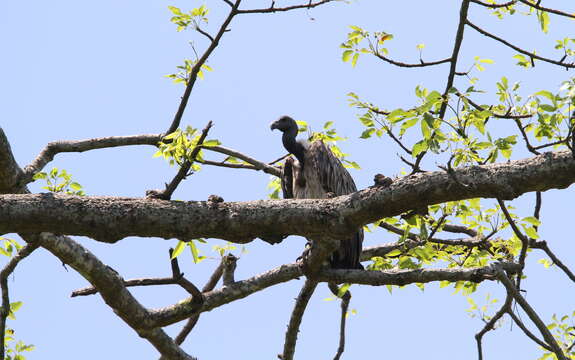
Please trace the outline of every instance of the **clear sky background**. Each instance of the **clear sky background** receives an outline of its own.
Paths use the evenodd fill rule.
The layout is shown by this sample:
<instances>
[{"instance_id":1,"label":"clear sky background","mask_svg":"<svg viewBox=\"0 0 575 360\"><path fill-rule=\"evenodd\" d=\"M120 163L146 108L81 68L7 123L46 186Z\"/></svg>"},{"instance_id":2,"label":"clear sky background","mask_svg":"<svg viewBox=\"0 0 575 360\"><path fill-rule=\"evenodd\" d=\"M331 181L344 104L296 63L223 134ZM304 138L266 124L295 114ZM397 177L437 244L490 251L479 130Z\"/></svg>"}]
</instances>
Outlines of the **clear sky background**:
<instances>
[{"instance_id":1,"label":"clear sky background","mask_svg":"<svg viewBox=\"0 0 575 360\"><path fill-rule=\"evenodd\" d=\"M327 121L334 121L339 132L349 138L340 145L363 169L350 171L360 189L370 185L375 172L395 177L404 167L395 154L399 151L389 139L359 140L363 127L356 118L357 111L348 106L346 94L351 91L385 108L414 106L414 89L417 84L443 92L449 66L421 69L399 69L374 58L361 57L356 69L341 61L340 43L344 40L351 24L396 35L388 46L392 58L408 62L418 62L417 43L425 43L424 60L442 59L451 55L460 1L407 1L357 0L350 4L336 3L315 9L279 14L238 16L207 64L215 69L196 85L181 125L202 128L211 119L215 124L209 136L221 140L224 145L267 162L284 154L279 134L269 131L269 124L283 113L308 122L316 131ZM1 59L0 121L21 167L29 163L49 141L162 132L168 128L184 89L164 77L194 53L188 43L191 39L200 53L207 45L202 37L191 31L177 33L166 6L175 5L187 10L202 3L195 1L111 1L86 2L60 1L5 1L0 4ZM99 296L69 298L70 293L88 283L45 250L39 250L19 266L9 281L12 301L24 301L16 319L7 325L16 329L16 337L37 346L28 359L150 359L158 355L149 343L141 339L106 306ZM390 293L383 287L354 286L351 307L358 312L349 318L345 358L467 359L477 357L474 335L484 324L464 311L470 306L463 295L453 295L453 289L430 284L423 292L413 285ZM282 350L285 330L296 295L302 284L301 280L274 287L202 315L196 328L186 341L184 349L200 359L272 359ZM161 188L177 171L158 158L152 158L154 147L130 147L62 155L46 168L65 168L89 195L142 197L147 189ZM496 60L480 76L479 87L490 93L476 98L479 103L492 101L495 84L504 74L512 82L521 81L525 96L542 89L556 90L573 73L540 62L530 71L514 66L513 52L467 28L458 71L468 70L475 55ZM80 242L126 278L170 276L168 248L176 245L176 240L128 238L113 246L78 237ZM268 177L264 173L205 168L181 184L174 199L205 200L211 194L221 195L227 202L266 198ZM502 21L488 15L488 11L471 4L470 20L524 47L556 59L562 56L553 48L555 40L573 34L573 22L552 16L550 34L542 34L535 17L515 16ZM316 292L303 319L296 355L300 360L333 358L338 340L339 302L322 300L331 295L324 284ZM544 255L531 251L526 271L525 294L547 323L553 313L561 315L573 312L575 292L571 282L556 268L546 270L536 261ZM541 235L567 264L573 266L572 206L575 197L572 189L544 193ZM303 251L304 239L292 237L273 247L256 239L239 261L235 279L244 279L283 263L292 262ZM500 329L484 338L485 359L536 359L541 351L506 319ZM201 286L219 262L211 242L200 249L212 258L194 266L189 251L180 256L180 265L190 280ZM148 307L166 306L187 297L178 287L133 288L133 293ZM221 1L205 1L211 10L208 30L214 32L228 7ZM500 285L484 283L473 297L482 306L487 293L502 300L504 294ZM380 231L366 235L365 246L394 241L396 236ZM532 215L533 193L514 201L520 216ZM569 2L545 0L544 5L574 12L575 6ZM515 134L508 120L495 120L501 136ZM269 6L269 1L245 0L243 7ZM458 77L456 86L467 87L467 80ZM182 324L166 329L176 335ZM425 168L436 171L436 163L429 161ZM513 155L514 159L529 155L519 150ZM42 191L39 184L30 185L32 192Z\"/></svg>"}]
</instances>

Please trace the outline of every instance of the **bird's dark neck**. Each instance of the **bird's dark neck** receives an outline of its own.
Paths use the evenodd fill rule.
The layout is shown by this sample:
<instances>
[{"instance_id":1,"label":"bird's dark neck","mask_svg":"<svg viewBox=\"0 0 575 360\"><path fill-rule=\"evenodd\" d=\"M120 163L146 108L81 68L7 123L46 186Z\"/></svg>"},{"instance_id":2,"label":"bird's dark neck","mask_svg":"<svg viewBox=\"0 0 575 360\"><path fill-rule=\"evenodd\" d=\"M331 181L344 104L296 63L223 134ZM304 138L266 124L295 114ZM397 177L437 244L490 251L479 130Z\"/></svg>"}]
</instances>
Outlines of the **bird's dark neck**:
<instances>
[{"instance_id":1,"label":"bird's dark neck","mask_svg":"<svg viewBox=\"0 0 575 360\"><path fill-rule=\"evenodd\" d=\"M300 143L296 141L296 137L298 132L297 127L284 132L282 137L282 141L285 149L296 157L301 164L305 163L304 162L304 146Z\"/></svg>"}]
</instances>

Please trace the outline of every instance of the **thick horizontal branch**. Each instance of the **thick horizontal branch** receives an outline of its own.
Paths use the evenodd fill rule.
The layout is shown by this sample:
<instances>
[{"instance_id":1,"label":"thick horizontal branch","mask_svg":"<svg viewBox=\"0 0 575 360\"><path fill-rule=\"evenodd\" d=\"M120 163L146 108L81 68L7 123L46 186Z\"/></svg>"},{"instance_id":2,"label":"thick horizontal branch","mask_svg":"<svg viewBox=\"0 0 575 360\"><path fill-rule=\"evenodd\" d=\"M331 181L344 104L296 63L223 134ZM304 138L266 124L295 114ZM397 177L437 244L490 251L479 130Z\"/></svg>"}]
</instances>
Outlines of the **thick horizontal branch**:
<instances>
[{"instance_id":1,"label":"thick horizontal branch","mask_svg":"<svg viewBox=\"0 0 575 360\"><path fill-rule=\"evenodd\" d=\"M484 267L472 268L423 269L407 270L366 271L358 270L324 270L318 274L317 280L327 282L360 284L373 286L394 285L402 286L415 283L425 283L439 281L446 281L453 282L462 281L481 282L485 280L495 280L497 275L498 266L502 266L507 271L514 274L518 272L521 268L518 264L512 263L497 263L497 264Z\"/></svg>"},{"instance_id":2,"label":"thick horizontal branch","mask_svg":"<svg viewBox=\"0 0 575 360\"><path fill-rule=\"evenodd\" d=\"M355 231L358 227L385 217L396 216L412 209L434 204L472 198L490 198L513 199L527 192L566 188L575 181L575 159L570 151L548 152L531 158L503 163L475 166L454 170L452 176L443 171L420 173L395 180L389 187L375 186L352 194L329 199L313 199L263 200L246 202L172 201L127 198L75 196L51 193L18 195L14 194L0 195L0 233L31 233L48 232L59 234L87 236L103 242L114 242L129 236L192 239L201 237L225 239L237 243L245 243L257 238L281 235L297 235L324 238L328 236L336 239Z\"/></svg>"},{"instance_id":3,"label":"thick horizontal branch","mask_svg":"<svg viewBox=\"0 0 575 360\"><path fill-rule=\"evenodd\" d=\"M32 181L32 177L38 172L42 170L47 164L53 160L55 155L66 152L83 152L91 150L115 147L137 145L155 145L161 140L162 134L145 134L147 135L118 136L72 141L56 141L48 143L38 156L28 166L24 167L24 172L20 179L20 184L24 185Z\"/></svg>"},{"instance_id":4,"label":"thick horizontal branch","mask_svg":"<svg viewBox=\"0 0 575 360\"><path fill-rule=\"evenodd\" d=\"M556 65L558 65L567 68L575 68L575 64L571 63L566 63L543 57L518 47L503 39L484 30L467 20L466 24L468 25L480 33L485 36L493 39L523 54L528 56L532 59L536 59Z\"/></svg>"},{"instance_id":5,"label":"thick horizontal branch","mask_svg":"<svg viewBox=\"0 0 575 360\"><path fill-rule=\"evenodd\" d=\"M498 265L511 273L517 273L520 269L519 265L512 263L499 263L480 268L396 270L376 271L354 270L321 270L313 279L322 282L349 283L377 286L388 285L405 285L415 283L424 283L436 281L465 281L480 282L486 280L494 280L497 274ZM271 286L297 278L303 275L303 270L299 264L288 264L246 280L237 282L231 285L204 294L205 300L202 307L194 312L191 299L184 300L176 305L152 311L149 320L155 326L166 326L183 320L197 313L208 311L223 305L250 295Z\"/></svg>"}]
</instances>

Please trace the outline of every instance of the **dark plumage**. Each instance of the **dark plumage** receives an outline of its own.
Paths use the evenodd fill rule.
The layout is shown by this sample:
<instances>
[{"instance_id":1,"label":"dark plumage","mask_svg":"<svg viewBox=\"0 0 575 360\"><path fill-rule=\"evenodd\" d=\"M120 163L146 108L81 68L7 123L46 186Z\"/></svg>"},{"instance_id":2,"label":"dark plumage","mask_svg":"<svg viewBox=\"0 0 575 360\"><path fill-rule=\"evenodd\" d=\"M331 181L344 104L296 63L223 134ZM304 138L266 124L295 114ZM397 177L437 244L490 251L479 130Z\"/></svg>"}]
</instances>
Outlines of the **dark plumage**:
<instances>
[{"instance_id":1,"label":"dark plumage","mask_svg":"<svg viewBox=\"0 0 575 360\"><path fill-rule=\"evenodd\" d=\"M283 116L271 125L272 130L277 129L283 132L282 141L285 148L290 154L294 155L296 159L290 157L286 159L282 172L281 182L284 198L294 198L298 199L309 198L326 198L348 194L358 190L351 176L338 159L320 139L309 144L296 140L298 129L297 123L288 116ZM330 263L333 268L361 269L360 256L364 234L361 228L353 236L340 240L340 247L331 255Z\"/></svg>"}]
</instances>

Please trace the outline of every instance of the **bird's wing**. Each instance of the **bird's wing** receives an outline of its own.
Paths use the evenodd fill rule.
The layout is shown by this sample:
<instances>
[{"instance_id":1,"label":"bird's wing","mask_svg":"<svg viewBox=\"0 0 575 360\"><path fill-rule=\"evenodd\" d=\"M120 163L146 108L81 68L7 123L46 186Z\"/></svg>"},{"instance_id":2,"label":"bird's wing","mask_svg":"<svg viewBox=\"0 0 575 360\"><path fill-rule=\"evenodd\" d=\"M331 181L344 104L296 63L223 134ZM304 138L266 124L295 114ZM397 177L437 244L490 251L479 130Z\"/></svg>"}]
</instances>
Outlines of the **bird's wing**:
<instances>
[{"instance_id":1,"label":"bird's wing","mask_svg":"<svg viewBox=\"0 0 575 360\"><path fill-rule=\"evenodd\" d=\"M316 140L308 147L306 159L311 160L312 164L317 171L318 177L325 192L331 192L336 196L345 195L357 191L357 188L352 177L340 161L324 143L320 140Z\"/></svg>"},{"instance_id":2,"label":"bird's wing","mask_svg":"<svg viewBox=\"0 0 575 360\"><path fill-rule=\"evenodd\" d=\"M281 177L281 185L284 199L294 198L293 191L293 183L294 179L293 172L294 169L293 164L294 159L291 156L286 159L282 168Z\"/></svg>"}]
</instances>

